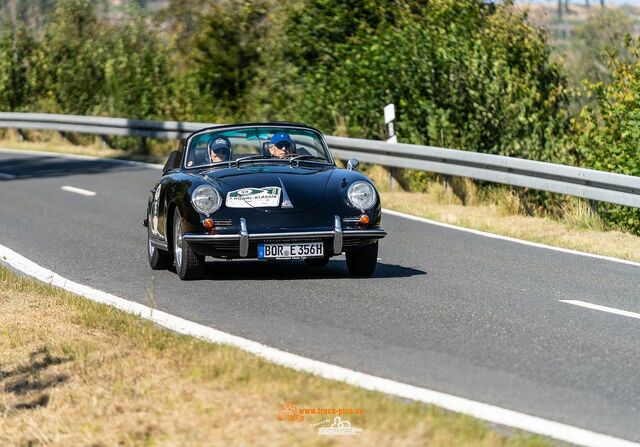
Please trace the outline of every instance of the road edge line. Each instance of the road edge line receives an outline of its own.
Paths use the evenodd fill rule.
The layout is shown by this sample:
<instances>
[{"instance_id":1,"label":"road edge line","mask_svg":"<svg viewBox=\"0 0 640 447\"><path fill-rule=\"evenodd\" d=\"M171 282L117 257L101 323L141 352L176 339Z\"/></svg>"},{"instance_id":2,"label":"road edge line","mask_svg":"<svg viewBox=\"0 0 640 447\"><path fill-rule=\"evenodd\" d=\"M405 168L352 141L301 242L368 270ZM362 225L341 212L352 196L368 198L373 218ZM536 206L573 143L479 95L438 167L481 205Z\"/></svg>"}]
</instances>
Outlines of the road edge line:
<instances>
[{"instance_id":1,"label":"road edge line","mask_svg":"<svg viewBox=\"0 0 640 447\"><path fill-rule=\"evenodd\" d=\"M433 225L449 229L465 232L489 238L511 242L543 249L546 249L569 254L592 258L629 265L636 267L640 267L640 262L633 261L609 256L596 254L560 247L524 240L502 235L445 223L426 218L413 215L385 208L381 210L387 214L419 222Z\"/></svg>"},{"instance_id":2,"label":"road edge line","mask_svg":"<svg viewBox=\"0 0 640 447\"><path fill-rule=\"evenodd\" d=\"M496 424L507 426L571 443L590 447L595 446L627 447L640 445L626 440L488 404L375 376L293 354L250 340L190 321L67 279L50 270L39 265L5 246L0 244L0 261L19 271L40 281L84 297L96 302L112 306L127 313L135 315L182 334L196 337L207 341L236 347L273 363L328 379L342 382L365 389L437 406Z\"/></svg>"}]
</instances>

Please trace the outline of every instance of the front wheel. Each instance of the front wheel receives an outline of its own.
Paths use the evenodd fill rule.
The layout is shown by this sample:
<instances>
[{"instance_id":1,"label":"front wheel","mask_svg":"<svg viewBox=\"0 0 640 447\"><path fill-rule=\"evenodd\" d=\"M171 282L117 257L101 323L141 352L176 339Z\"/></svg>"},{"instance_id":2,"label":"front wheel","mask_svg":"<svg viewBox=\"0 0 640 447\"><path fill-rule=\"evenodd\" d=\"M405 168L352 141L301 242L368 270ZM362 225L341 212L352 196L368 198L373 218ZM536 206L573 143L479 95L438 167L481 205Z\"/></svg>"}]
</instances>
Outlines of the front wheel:
<instances>
[{"instance_id":1,"label":"front wheel","mask_svg":"<svg viewBox=\"0 0 640 447\"><path fill-rule=\"evenodd\" d=\"M349 251L345 253L348 270L351 276L362 277L368 277L372 276L376 269L377 263L378 245L378 241L373 242L375 243L368 244L355 250Z\"/></svg>"},{"instance_id":2,"label":"front wheel","mask_svg":"<svg viewBox=\"0 0 640 447\"><path fill-rule=\"evenodd\" d=\"M182 222L181 216L177 207L174 214L173 227L174 228L173 235L174 261L175 268L178 275L182 280L190 280L199 279L203 276L204 270L204 256L196 254L191 248L187 242L183 239Z\"/></svg>"}]
</instances>

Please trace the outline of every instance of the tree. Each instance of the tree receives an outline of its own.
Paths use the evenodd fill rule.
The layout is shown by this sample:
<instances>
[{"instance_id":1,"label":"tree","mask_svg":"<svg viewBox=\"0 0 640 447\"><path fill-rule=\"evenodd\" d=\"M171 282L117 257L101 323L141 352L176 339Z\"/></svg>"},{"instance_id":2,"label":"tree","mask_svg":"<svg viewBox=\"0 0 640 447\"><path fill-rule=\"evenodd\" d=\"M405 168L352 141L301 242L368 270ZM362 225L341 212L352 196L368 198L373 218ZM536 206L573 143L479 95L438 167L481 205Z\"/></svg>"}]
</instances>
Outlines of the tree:
<instances>
[{"instance_id":1,"label":"tree","mask_svg":"<svg viewBox=\"0 0 640 447\"><path fill-rule=\"evenodd\" d=\"M572 46L568 51L566 61L567 72L573 86L579 87L584 80L591 82L609 82L611 78L611 71L609 65L609 57L620 59L629 59L631 54L625 45L625 36L633 34L634 22L630 15L621 9L610 9L596 8L585 23L576 27L572 34Z\"/></svg>"},{"instance_id":2,"label":"tree","mask_svg":"<svg viewBox=\"0 0 640 447\"><path fill-rule=\"evenodd\" d=\"M168 68L167 57L162 47L160 38L154 30L148 28L141 10L135 8L129 11L124 21L110 28L102 45L109 49L104 58L104 90L101 111L110 116L121 116L142 119L164 119L171 87L173 83Z\"/></svg>"},{"instance_id":3,"label":"tree","mask_svg":"<svg viewBox=\"0 0 640 447\"><path fill-rule=\"evenodd\" d=\"M192 54L200 93L206 98L205 109L213 111L222 107L234 115L243 108L244 95L251 81L256 75L256 71L261 59L261 53L266 33L266 18L268 10L268 1L230 0L215 5L210 12L203 16L200 21L201 29L195 39L195 48Z\"/></svg>"},{"instance_id":4,"label":"tree","mask_svg":"<svg viewBox=\"0 0 640 447\"><path fill-rule=\"evenodd\" d=\"M17 111L24 110L32 102L33 98L31 93L33 86L30 81L33 75L32 57L35 50L35 41L24 26L18 25L17 30L6 30L0 34L0 111Z\"/></svg>"},{"instance_id":5,"label":"tree","mask_svg":"<svg viewBox=\"0 0 640 447\"><path fill-rule=\"evenodd\" d=\"M38 84L41 96L52 110L47 111L76 114L94 114L99 105L103 94L104 78L104 65L108 49L104 45L105 27L97 19L92 3L88 0L59 0L48 24L47 24L37 60L39 77Z\"/></svg>"},{"instance_id":6,"label":"tree","mask_svg":"<svg viewBox=\"0 0 640 447\"><path fill-rule=\"evenodd\" d=\"M348 135L379 138L385 136L380 110L385 103L394 102L398 108L397 128L403 141L430 144L542 160L564 161L569 158L561 141L568 126L566 89L561 67L550 62L546 33L527 24L525 15L508 4L491 5L475 0L437 0L425 5L421 2L377 2L364 0L355 4L350 15L333 14L344 6L342 1L309 0L292 11L291 28L287 32L288 45L283 45L285 61L296 67L292 81L302 92L289 110L295 117L332 131L342 122ZM305 50L314 41L313 51ZM336 30L331 35L326 29Z\"/></svg>"}]
</instances>

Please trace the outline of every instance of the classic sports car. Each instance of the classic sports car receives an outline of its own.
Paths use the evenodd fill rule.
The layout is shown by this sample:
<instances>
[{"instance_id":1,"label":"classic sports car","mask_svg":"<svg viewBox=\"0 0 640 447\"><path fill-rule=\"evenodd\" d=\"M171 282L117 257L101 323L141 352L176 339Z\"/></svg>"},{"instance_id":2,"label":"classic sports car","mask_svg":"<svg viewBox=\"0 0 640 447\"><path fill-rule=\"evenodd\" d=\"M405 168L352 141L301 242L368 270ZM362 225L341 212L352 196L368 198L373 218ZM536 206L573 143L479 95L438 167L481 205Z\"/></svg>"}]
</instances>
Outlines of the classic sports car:
<instances>
[{"instance_id":1,"label":"classic sports car","mask_svg":"<svg viewBox=\"0 0 640 447\"><path fill-rule=\"evenodd\" d=\"M387 234L380 226L381 210L379 195L369 178L355 171L357 160L350 160L345 170L337 168L323 136L318 130L304 125L287 123L257 123L213 127L197 131L181 142L179 149L171 153L163 170L163 175L150 194L145 225L148 229L148 257L152 269L165 269L173 266L181 279L198 279L203 273L205 256L229 259L256 259L267 260L302 259L309 267L325 267L330 257L345 253L349 273L353 276L372 276L377 264L378 240Z\"/></svg>"}]
</instances>

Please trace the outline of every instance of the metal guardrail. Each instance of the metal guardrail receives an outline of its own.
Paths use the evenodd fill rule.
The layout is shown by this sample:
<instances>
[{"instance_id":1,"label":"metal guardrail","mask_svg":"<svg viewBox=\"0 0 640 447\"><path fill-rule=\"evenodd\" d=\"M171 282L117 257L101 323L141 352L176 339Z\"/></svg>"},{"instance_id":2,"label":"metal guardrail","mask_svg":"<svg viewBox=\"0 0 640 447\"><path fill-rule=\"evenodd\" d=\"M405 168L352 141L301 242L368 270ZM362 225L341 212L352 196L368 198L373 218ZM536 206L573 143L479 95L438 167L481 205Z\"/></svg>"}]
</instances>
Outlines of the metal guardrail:
<instances>
[{"instance_id":1,"label":"metal guardrail","mask_svg":"<svg viewBox=\"0 0 640 447\"><path fill-rule=\"evenodd\" d=\"M380 141L329 136L325 139L335 156L341 159L357 158L361 161L391 167L418 169L447 175L458 176L570 195L578 197L640 208L640 177L631 176L530 160L436 147L405 144L392 144ZM0 112L0 128L37 129L108 135L179 139L204 127L211 127L215 124L168 121L164 122L101 117L28 113Z\"/></svg>"},{"instance_id":2,"label":"metal guardrail","mask_svg":"<svg viewBox=\"0 0 640 447\"><path fill-rule=\"evenodd\" d=\"M207 123L164 121L153 121L118 118L34 113L0 112L0 128L52 130L63 132L75 132L101 135L124 136L132 136L154 138L178 139L186 137L191 133L204 127L209 127L215 125Z\"/></svg>"}]
</instances>

